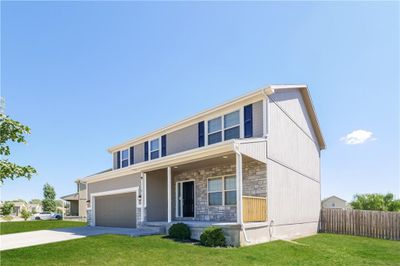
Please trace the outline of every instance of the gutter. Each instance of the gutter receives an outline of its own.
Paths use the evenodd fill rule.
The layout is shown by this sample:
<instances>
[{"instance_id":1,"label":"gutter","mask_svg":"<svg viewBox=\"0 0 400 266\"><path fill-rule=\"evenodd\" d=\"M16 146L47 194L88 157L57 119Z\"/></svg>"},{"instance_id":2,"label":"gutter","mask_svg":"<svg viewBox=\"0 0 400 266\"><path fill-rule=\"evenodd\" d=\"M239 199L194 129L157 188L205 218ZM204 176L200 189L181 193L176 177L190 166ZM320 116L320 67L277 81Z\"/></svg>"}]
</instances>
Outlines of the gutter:
<instances>
[{"instance_id":1,"label":"gutter","mask_svg":"<svg viewBox=\"0 0 400 266\"><path fill-rule=\"evenodd\" d=\"M235 152L240 159L239 168L238 166L237 173L237 184L239 184L238 188L237 188L239 192L239 198L240 200L238 201L240 206L238 206L238 209L240 209L240 215L239 224L243 232L245 239L246 242L250 243L249 239L248 239L245 227L243 221L243 216L242 191L242 181L243 177L242 170L242 155L238 149L239 145L238 143L234 143L233 147Z\"/></svg>"}]
</instances>

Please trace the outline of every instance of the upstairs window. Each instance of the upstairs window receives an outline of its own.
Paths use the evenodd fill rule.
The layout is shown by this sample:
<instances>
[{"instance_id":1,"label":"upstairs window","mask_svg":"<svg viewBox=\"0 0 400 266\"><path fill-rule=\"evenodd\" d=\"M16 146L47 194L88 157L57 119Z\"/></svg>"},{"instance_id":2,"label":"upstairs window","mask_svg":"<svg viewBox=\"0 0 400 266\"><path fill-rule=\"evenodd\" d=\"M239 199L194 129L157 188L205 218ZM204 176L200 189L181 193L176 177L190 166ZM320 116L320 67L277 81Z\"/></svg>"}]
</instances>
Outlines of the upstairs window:
<instances>
[{"instance_id":1,"label":"upstairs window","mask_svg":"<svg viewBox=\"0 0 400 266\"><path fill-rule=\"evenodd\" d=\"M234 111L234 112L227 114L222 117L218 117L208 121L208 144L212 144L220 142L223 140L228 140L236 138L240 138L240 111Z\"/></svg>"},{"instance_id":2,"label":"upstairs window","mask_svg":"<svg viewBox=\"0 0 400 266\"><path fill-rule=\"evenodd\" d=\"M240 116L239 111L235 111L224 116L224 140L227 140L236 138L240 138Z\"/></svg>"},{"instance_id":3,"label":"upstairs window","mask_svg":"<svg viewBox=\"0 0 400 266\"><path fill-rule=\"evenodd\" d=\"M121 153L121 167L124 168L122 167L127 167L129 164L129 151L127 148L126 150L122 150Z\"/></svg>"},{"instance_id":4,"label":"upstairs window","mask_svg":"<svg viewBox=\"0 0 400 266\"><path fill-rule=\"evenodd\" d=\"M212 144L223 141L222 140L222 121L221 117L219 117L208 121L208 144Z\"/></svg>"},{"instance_id":5,"label":"upstairs window","mask_svg":"<svg viewBox=\"0 0 400 266\"><path fill-rule=\"evenodd\" d=\"M159 140L160 139L155 139L150 142L150 158L153 159L159 158L160 149Z\"/></svg>"}]
</instances>

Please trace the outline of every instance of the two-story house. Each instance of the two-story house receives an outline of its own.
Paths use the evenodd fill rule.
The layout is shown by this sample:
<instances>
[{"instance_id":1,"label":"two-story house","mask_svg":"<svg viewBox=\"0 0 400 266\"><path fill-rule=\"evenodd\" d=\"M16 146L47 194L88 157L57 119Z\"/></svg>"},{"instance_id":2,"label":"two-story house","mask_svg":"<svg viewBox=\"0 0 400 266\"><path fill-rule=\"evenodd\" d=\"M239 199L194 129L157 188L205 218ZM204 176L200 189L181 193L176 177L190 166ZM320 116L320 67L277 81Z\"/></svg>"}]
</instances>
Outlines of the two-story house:
<instances>
[{"instance_id":1,"label":"two-story house","mask_svg":"<svg viewBox=\"0 0 400 266\"><path fill-rule=\"evenodd\" d=\"M320 151L326 147L306 85L272 85L247 94L145 135L124 142L107 149L112 156L112 169L79 179L84 184L88 206L87 211L88 223L93 226L146 227L152 226L164 229L178 221L187 223L191 229L193 238L198 239L202 231L209 225L217 225L223 227L228 243L235 245L246 245L284 238L288 239L315 234L317 230L320 210Z\"/></svg>"}]
</instances>

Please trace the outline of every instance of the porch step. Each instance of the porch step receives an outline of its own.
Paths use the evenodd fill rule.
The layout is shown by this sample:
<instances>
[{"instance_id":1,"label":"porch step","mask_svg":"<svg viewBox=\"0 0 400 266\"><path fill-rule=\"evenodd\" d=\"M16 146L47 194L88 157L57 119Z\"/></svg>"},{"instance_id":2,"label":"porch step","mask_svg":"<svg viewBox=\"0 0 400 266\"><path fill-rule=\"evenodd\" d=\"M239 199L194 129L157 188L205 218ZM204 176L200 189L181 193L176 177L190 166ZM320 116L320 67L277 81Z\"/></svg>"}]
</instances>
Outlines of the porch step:
<instances>
[{"instance_id":1,"label":"porch step","mask_svg":"<svg viewBox=\"0 0 400 266\"><path fill-rule=\"evenodd\" d=\"M145 223L139 227L142 229L144 229L148 230L153 231L158 234L166 234L166 225L164 224L146 223Z\"/></svg>"}]
</instances>

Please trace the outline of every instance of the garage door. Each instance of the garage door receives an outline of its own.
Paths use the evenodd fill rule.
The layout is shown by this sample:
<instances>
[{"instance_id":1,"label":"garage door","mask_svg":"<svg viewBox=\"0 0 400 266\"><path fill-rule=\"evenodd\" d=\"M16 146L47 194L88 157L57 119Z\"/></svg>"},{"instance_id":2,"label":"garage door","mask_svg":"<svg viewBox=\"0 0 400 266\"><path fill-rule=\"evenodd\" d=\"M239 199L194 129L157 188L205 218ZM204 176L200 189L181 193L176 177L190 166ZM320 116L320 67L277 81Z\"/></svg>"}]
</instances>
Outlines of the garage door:
<instances>
[{"instance_id":1,"label":"garage door","mask_svg":"<svg viewBox=\"0 0 400 266\"><path fill-rule=\"evenodd\" d=\"M95 220L96 226L122 227L131 228L136 228L136 192L128 193L102 196L95 197Z\"/></svg>"}]
</instances>

